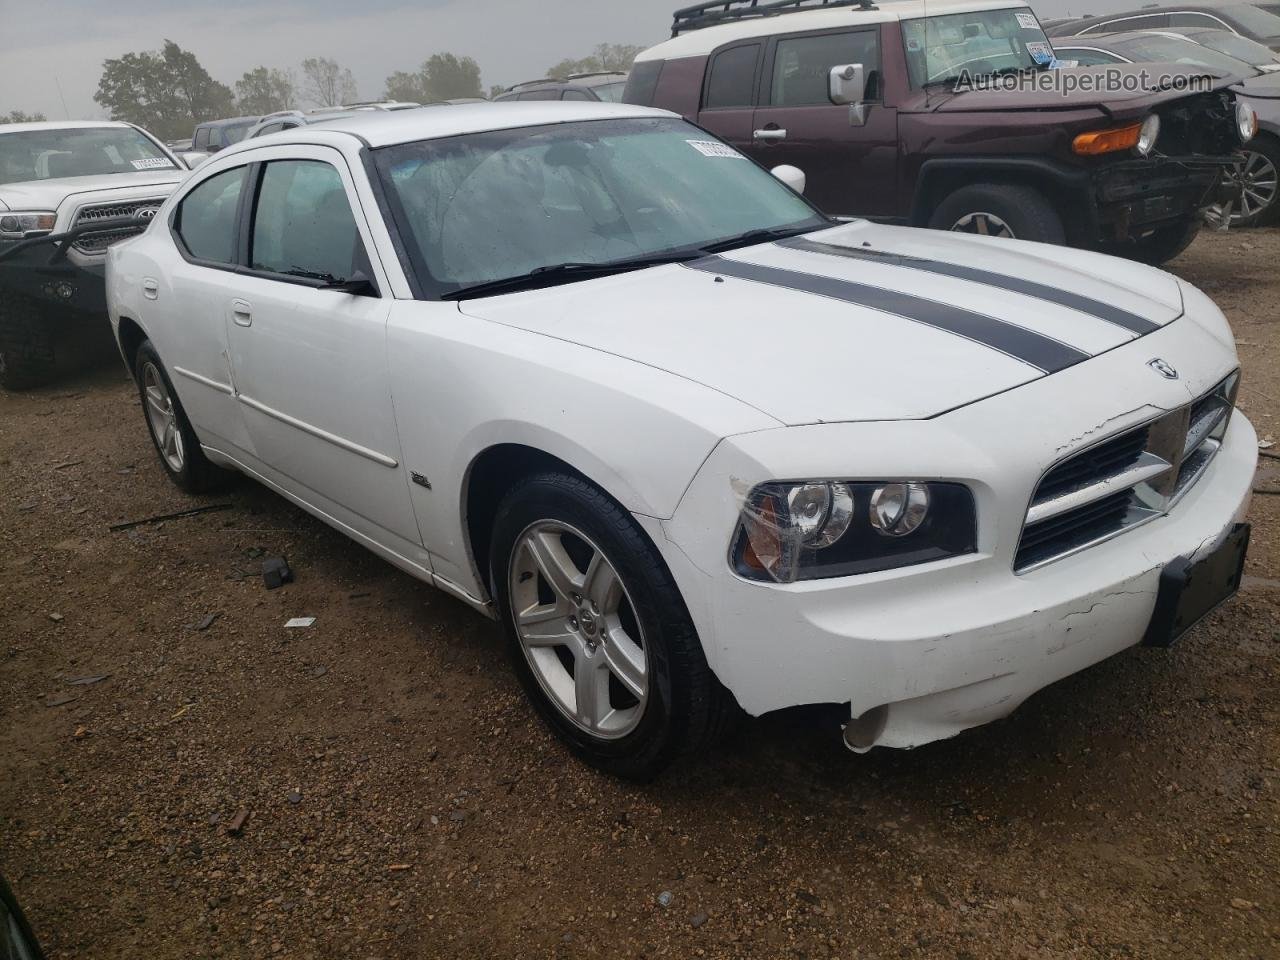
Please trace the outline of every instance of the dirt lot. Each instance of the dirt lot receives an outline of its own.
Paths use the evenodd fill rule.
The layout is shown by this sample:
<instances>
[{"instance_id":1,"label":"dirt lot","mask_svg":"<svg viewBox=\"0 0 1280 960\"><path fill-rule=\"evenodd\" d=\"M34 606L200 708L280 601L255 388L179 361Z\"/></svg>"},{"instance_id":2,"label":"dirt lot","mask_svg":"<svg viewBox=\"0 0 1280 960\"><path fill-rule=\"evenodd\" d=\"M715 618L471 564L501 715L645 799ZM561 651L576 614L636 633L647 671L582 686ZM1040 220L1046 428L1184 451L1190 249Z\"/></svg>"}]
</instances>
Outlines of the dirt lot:
<instances>
[{"instance_id":1,"label":"dirt lot","mask_svg":"<svg viewBox=\"0 0 1280 960\"><path fill-rule=\"evenodd\" d=\"M1257 496L1247 590L1169 653L1134 649L1041 693L1007 721L911 753L846 754L832 729L803 714L752 721L717 755L640 789L606 779L573 762L539 725L506 666L498 629L450 599L406 577L261 488L245 482L221 500L194 501L168 486L155 460L131 386L116 363L43 392L0 396L0 583L0 868L19 892L52 958L333 957L937 957L941 958L1280 957L1280 496ZM1242 405L1262 434L1280 440L1280 231L1205 235L1173 267L1219 300L1235 325L1245 372ZM222 501L232 510L115 533L110 523ZM260 552L288 554L299 575L296 584L268 593L257 575ZM316 616L309 630L283 630L287 617ZM252 814L237 836L226 829L241 810ZM1261 482L1280 490L1280 460Z\"/></svg>"}]
</instances>

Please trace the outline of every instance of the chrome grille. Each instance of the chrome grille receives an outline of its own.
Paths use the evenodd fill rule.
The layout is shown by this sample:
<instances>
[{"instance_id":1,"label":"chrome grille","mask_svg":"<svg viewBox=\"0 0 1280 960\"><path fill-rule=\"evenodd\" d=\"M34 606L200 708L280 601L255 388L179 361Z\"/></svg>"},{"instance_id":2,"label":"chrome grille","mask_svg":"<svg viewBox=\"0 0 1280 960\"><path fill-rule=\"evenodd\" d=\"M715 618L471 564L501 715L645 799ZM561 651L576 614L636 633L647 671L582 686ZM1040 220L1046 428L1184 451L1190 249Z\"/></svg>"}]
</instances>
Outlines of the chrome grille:
<instances>
[{"instance_id":1,"label":"chrome grille","mask_svg":"<svg viewBox=\"0 0 1280 960\"><path fill-rule=\"evenodd\" d=\"M75 241L72 246L78 251L88 254L102 253L112 244L140 233L142 228L135 226L114 227L106 226L106 222L135 217L140 209L157 208L164 202L164 196L130 201L89 205L79 209L72 224L72 229L104 221L104 231L86 234Z\"/></svg>"},{"instance_id":2,"label":"chrome grille","mask_svg":"<svg viewBox=\"0 0 1280 960\"><path fill-rule=\"evenodd\" d=\"M1220 447L1235 401L1240 375L1235 372L1194 403L1101 442L1056 464L1042 478L1029 507L1014 563L1015 572L1022 573L1087 548L1163 514L1197 481Z\"/></svg>"}]
</instances>

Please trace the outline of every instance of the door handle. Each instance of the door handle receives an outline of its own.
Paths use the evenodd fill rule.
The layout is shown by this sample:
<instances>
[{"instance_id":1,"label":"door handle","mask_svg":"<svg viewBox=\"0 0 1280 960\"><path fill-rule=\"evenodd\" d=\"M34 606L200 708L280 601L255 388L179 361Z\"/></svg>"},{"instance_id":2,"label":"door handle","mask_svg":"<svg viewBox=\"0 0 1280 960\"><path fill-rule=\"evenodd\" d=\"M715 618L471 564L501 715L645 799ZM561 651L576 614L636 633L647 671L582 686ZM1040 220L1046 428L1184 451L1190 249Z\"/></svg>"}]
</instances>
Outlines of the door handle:
<instances>
[{"instance_id":1,"label":"door handle","mask_svg":"<svg viewBox=\"0 0 1280 960\"><path fill-rule=\"evenodd\" d=\"M248 327L252 325L252 316L250 304L245 301L236 299L232 301L232 307L233 319L236 324L243 327Z\"/></svg>"},{"instance_id":2,"label":"door handle","mask_svg":"<svg viewBox=\"0 0 1280 960\"><path fill-rule=\"evenodd\" d=\"M142 282L143 296L148 299L157 300L159 291L158 281L152 278L144 278Z\"/></svg>"},{"instance_id":3,"label":"door handle","mask_svg":"<svg viewBox=\"0 0 1280 960\"><path fill-rule=\"evenodd\" d=\"M787 129L768 128L755 130L753 134L753 138L758 141L781 141L787 139Z\"/></svg>"}]
</instances>

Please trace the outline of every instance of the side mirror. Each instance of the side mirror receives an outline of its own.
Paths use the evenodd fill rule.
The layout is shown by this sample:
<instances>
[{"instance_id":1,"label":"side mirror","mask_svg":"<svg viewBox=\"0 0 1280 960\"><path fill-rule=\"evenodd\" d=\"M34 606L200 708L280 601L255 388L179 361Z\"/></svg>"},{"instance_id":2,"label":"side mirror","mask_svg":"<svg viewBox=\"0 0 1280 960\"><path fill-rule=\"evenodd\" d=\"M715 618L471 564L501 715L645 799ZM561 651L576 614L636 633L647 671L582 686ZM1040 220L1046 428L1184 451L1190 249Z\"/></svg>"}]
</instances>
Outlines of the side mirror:
<instances>
[{"instance_id":1,"label":"side mirror","mask_svg":"<svg viewBox=\"0 0 1280 960\"><path fill-rule=\"evenodd\" d=\"M800 169L792 165L780 165L770 170L773 176L799 194L804 194L807 182L806 174Z\"/></svg>"},{"instance_id":2,"label":"side mirror","mask_svg":"<svg viewBox=\"0 0 1280 960\"><path fill-rule=\"evenodd\" d=\"M364 272L358 270L345 280L336 280L322 285L320 289L348 294L354 296L378 296L377 289L371 280Z\"/></svg>"},{"instance_id":3,"label":"side mirror","mask_svg":"<svg viewBox=\"0 0 1280 960\"><path fill-rule=\"evenodd\" d=\"M210 158L209 154L199 152L190 151L177 154L179 158L189 170L193 170Z\"/></svg>"},{"instance_id":4,"label":"side mirror","mask_svg":"<svg viewBox=\"0 0 1280 960\"><path fill-rule=\"evenodd\" d=\"M829 97L833 104L848 105L850 109L850 124L858 127L865 123L865 109L866 72L863 64L846 64L832 67L829 73Z\"/></svg>"}]
</instances>

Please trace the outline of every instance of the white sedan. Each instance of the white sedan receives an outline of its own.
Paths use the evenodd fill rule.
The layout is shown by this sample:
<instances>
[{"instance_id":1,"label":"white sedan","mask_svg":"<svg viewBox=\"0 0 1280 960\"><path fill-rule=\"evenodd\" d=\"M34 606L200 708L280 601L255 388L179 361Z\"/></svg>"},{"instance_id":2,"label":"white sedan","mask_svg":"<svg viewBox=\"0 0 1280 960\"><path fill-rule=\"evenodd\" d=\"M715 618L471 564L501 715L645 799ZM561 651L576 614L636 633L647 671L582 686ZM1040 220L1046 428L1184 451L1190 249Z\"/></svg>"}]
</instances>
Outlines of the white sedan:
<instances>
[{"instance_id":1,"label":"white sedan","mask_svg":"<svg viewBox=\"0 0 1280 960\"><path fill-rule=\"evenodd\" d=\"M1165 646L1236 590L1243 562L1257 438L1234 404L1239 379L1233 337L1221 312L1200 291L1156 269L1072 249L823 218L798 193L726 145L669 113L618 105L515 103L361 116L239 144L218 154L181 185L144 235L110 249L109 310L163 467L181 488L200 492L230 468L257 479L401 568L504 622L526 690L549 725L587 761L626 777L650 777L676 756L706 746L739 708L754 715L798 704L838 704L850 748L918 746L1005 715L1040 688L1138 642Z\"/></svg>"}]
</instances>

